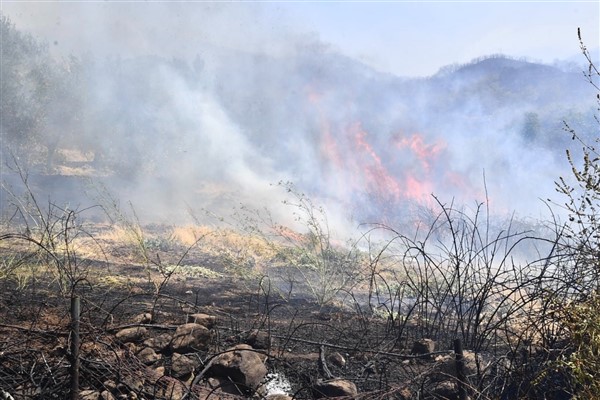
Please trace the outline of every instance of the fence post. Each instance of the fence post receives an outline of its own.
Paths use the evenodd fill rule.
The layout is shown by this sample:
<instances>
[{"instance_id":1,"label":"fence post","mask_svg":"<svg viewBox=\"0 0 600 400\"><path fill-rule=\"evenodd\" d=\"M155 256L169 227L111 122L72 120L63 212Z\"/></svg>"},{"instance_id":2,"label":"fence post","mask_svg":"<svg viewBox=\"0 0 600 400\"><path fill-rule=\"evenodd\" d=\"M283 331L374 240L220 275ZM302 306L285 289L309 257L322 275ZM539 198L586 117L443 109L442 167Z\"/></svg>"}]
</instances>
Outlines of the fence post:
<instances>
[{"instance_id":1,"label":"fence post","mask_svg":"<svg viewBox=\"0 0 600 400\"><path fill-rule=\"evenodd\" d=\"M79 358L80 338L79 333L80 311L80 298L74 295L71 299L71 368L70 372L71 380L71 400L77 400L79 395Z\"/></svg>"},{"instance_id":2,"label":"fence post","mask_svg":"<svg viewBox=\"0 0 600 400\"><path fill-rule=\"evenodd\" d=\"M467 400L467 391L465 379L464 364L464 357L463 352L462 343L460 339L454 339L454 347L456 363L456 373L458 389L459 400Z\"/></svg>"}]
</instances>

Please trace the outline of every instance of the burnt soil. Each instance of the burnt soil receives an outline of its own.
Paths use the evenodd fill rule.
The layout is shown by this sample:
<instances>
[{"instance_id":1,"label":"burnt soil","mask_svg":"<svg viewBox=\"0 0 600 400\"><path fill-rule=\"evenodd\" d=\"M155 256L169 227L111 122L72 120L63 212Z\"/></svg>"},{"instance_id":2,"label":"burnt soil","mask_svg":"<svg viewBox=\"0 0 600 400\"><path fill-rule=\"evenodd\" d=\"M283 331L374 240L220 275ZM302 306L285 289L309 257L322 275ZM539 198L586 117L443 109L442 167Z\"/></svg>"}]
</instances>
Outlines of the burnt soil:
<instances>
[{"instance_id":1,"label":"burnt soil","mask_svg":"<svg viewBox=\"0 0 600 400\"><path fill-rule=\"evenodd\" d=\"M135 324L137 315L151 312L155 318L147 326L151 335L157 335L186 322L187 316L194 313L204 313L218 318L210 349L187 355L197 361L196 374L210 356L245 340L249 332L256 330L266 332L271 339L260 351L268 354L267 370L284 375L292 386L287 391L296 398L313 398L310 389L317 381L333 377L347 379L355 383L364 398L403 398L393 394L403 389L417 390L427 380L422 374L431 362L405 358L410 341L419 336L419 332L399 334L394 322L377 317L347 296L322 307L307 294L297 293L291 296L278 292L277 283L268 277L268 271L241 277L224 266L222 257L197 249L187 254L187 263L202 264L219 276L192 276L173 274L168 280L155 268L158 261L165 264L175 260L185 247L154 249L154 263L135 263L135 251L130 246L113 243L100 243L105 252L99 257L80 257L75 260L80 278L74 291L81 299L81 358L80 388L102 390L108 380L118 381L120 376L144 367L121 356L123 348L113 337L118 328ZM58 276L50 260L46 266L39 253L29 253L30 248L18 242L5 241L1 249L4 262L15 257L30 268L0 280L0 388L19 398L67 398L70 386L70 292L59 283L66 276ZM339 353L347 362L342 366L326 362L330 376L319 363L321 351L326 361L332 353Z\"/></svg>"},{"instance_id":2,"label":"burnt soil","mask_svg":"<svg viewBox=\"0 0 600 400\"><path fill-rule=\"evenodd\" d=\"M357 398L378 399L436 398L427 395L436 365L435 356L452 353L452 335L436 332L437 354L426 357L415 357L410 351L414 341L428 336L422 325L387 319L354 299L360 290L353 293L341 293L337 300L320 306L308 292L296 291L290 296L279 291L280 283L269 270L232 270L229 258L198 245L186 254L185 264L203 265L203 275L197 276L177 272L167 278L160 271L160 266L176 264L187 247L170 242L167 246L156 242L151 247L152 258L141 262L135 248L102 236L103 227L96 227L94 244L103 249L101 254L72 257L71 266L79 278L73 292L81 298L80 389L102 391L126 383L121 398L180 398L159 395L157 388L169 379L170 355L166 354L152 366L144 366L134 355L134 349L117 341L114 335L121 328L139 325L138 315L152 313L153 321L143 324L153 336L175 331L176 326L186 323L189 314L202 313L217 317L210 348L188 354L196 363L195 373L180 380L188 387L212 356L236 344L245 342L250 332L258 329L272 338L258 350L268 355L266 363L269 372L283 375L289 382L288 394L299 399L313 399L311 388L316 382L334 377L349 380L355 384L360 394ZM20 272L0 279L0 389L12 394L15 399L63 399L69 397L71 356L70 315L71 290L62 283L70 277L58 274L52 262L18 241L1 242L0 254L5 265L11 260L21 263ZM346 360L343 366L326 360L337 352ZM131 375L146 382L137 386L131 383ZM265 392L258 391L246 397L262 398ZM164 379L149 371L164 371ZM330 373L322 366L320 352ZM207 398L203 396L190 394L187 398ZM495 382L478 383L491 387ZM213 393L208 398L222 398Z\"/></svg>"}]
</instances>

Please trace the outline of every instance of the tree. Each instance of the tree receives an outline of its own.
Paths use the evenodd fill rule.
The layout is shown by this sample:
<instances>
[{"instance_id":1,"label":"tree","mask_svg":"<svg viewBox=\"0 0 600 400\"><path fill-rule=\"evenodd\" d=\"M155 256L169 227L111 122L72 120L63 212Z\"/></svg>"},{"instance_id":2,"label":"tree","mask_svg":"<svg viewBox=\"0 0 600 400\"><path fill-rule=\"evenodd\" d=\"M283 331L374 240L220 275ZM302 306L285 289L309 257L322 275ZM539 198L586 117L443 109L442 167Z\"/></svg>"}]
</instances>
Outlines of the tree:
<instances>
[{"instance_id":1,"label":"tree","mask_svg":"<svg viewBox=\"0 0 600 400\"><path fill-rule=\"evenodd\" d=\"M30 35L19 32L6 16L0 15L0 28L2 32L2 42L0 58L1 68L1 85L2 101L0 105L1 126L0 133L4 151L10 152L27 165L42 160L44 156L47 170L52 168L55 154L60 145L67 137L71 138L77 129L76 124L80 114L81 103L79 86L80 62L74 56L64 60L52 58L46 45L38 42Z\"/></svg>"},{"instance_id":2,"label":"tree","mask_svg":"<svg viewBox=\"0 0 600 400\"><path fill-rule=\"evenodd\" d=\"M524 117L523 127L521 133L523 137L527 142L531 142L535 141L539 134L540 130L540 122L538 114L534 112L527 112Z\"/></svg>"},{"instance_id":3,"label":"tree","mask_svg":"<svg viewBox=\"0 0 600 400\"><path fill-rule=\"evenodd\" d=\"M44 67L46 59L46 47L40 44L29 35L20 33L6 16L0 15L1 42L0 61L1 66L0 89L3 98L0 104L0 139L3 144L3 152L11 151L18 157L23 157L26 161L33 148L29 145L34 144L39 134L44 107L36 92L44 82L39 80L44 76Z\"/></svg>"}]
</instances>

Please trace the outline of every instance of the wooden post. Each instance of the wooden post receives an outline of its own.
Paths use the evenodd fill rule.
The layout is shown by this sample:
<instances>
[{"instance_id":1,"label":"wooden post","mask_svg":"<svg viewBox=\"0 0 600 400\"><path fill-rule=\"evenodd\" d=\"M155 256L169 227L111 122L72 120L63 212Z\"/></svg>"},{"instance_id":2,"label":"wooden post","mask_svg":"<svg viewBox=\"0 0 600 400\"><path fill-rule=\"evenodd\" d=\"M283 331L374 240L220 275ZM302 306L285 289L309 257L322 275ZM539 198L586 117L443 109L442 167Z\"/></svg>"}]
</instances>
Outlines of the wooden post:
<instances>
[{"instance_id":1,"label":"wooden post","mask_svg":"<svg viewBox=\"0 0 600 400\"><path fill-rule=\"evenodd\" d=\"M465 375L464 368L464 358L462 344L460 339L454 339L454 348L456 360L456 375L457 379L459 400L467 400L467 392Z\"/></svg>"},{"instance_id":2,"label":"wooden post","mask_svg":"<svg viewBox=\"0 0 600 400\"><path fill-rule=\"evenodd\" d=\"M71 378L71 400L77 400L79 395L79 356L80 340L79 333L80 311L80 298L74 295L71 299L71 368L70 372Z\"/></svg>"}]
</instances>

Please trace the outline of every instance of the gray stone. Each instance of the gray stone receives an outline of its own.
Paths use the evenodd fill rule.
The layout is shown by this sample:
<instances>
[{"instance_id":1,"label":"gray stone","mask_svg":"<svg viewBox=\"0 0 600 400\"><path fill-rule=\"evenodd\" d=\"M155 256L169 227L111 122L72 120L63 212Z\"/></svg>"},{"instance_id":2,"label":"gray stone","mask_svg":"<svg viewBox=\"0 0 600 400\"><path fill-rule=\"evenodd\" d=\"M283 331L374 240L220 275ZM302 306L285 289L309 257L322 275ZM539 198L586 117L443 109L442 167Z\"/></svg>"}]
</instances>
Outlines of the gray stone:
<instances>
[{"instance_id":1,"label":"gray stone","mask_svg":"<svg viewBox=\"0 0 600 400\"><path fill-rule=\"evenodd\" d=\"M93 390L84 390L79 393L79 399L82 400L99 400L100 396L100 392Z\"/></svg>"},{"instance_id":2,"label":"gray stone","mask_svg":"<svg viewBox=\"0 0 600 400\"><path fill-rule=\"evenodd\" d=\"M257 353L248 345L239 345L227 350L214 359L208 371L208 375L221 379L225 378L236 384L237 390L243 393L247 393L256 389L262 382L267 372L265 365Z\"/></svg>"},{"instance_id":3,"label":"gray stone","mask_svg":"<svg viewBox=\"0 0 600 400\"><path fill-rule=\"evenodd\" d=\"M161 359L161 356L154 351L155 350L150 347L145 347L137 353L137 356L139 360L143 363L147 365L150 365Z\"/></svg>"},{"instance_id":4,"label":"gray stone","mask_svg":"<svg viewBox=\"0 0 600 400\"><path fill-rule=\"evenodd\" d=\"M204 326L208 329L212 329L216 324L216 318L215 316L211 316L207 314L201 313L196 313L194 314L188 315L187 322L190 323L194 323L199 324Z\"/></svg>"},{"instance_id":5,"label":"gray stone","mask_svg":"<svg viewBox=\"0 0 600 400\"><path fill-rule=\"evenodd\" d=\"M171 376L180 379L185 380L185 378L189 377L194 370L196 366L195 362L191 359L182 354L174 353L172 357L171 370Z\"/></svg>"},{"instance_id":6,"label":"gray stone","mask_svg":"<svg viewBox=\"0 0 600 400\"><path fill-rule=\"evenodd\" d=\"M343 368L346 364L346 360L343 355L338 352L334 352L326 356L326 358L327 362L339 368Z\"/></svg>"},{"instance_id":7,"label":"gray stone","mask_svg":"<svg viewBox=\"0 0 600 400\"><path fill-rule=\"evenodd\" d=\"M117 383L112 380L107 380L103 382L102 386L107 390L111 391L116 391L117 389Z\"/></svg>"},{"instance_id":8,"label":"gray stone","mask_svg":"<svg viewBox=\"0 0 600 400\"><path fill-rule=\"evenodd\" d=\"M146 339L143 343L146 347L149 347L153 349L157 352L162 353L166 351L169 347L171 343L172 339L171 335L167 333L163 333L154 337Z\"/></svg>"},{"instance_id":9,"label":"gray stone","mask_svg":"<svg viewBox=\"0 0 600 400\"><path fill-rule=\"evenodd\" d=\"M146 337L147 333L146 328L142 327L134 327L130 328L126 328L121 330L116 333L115 337L120 341L124 343L133 342L138 342L142 340Z\"/></svg>"},{"instance_id":10,"label":"gray stone","mask_svg":"<svg viewBox=\"0 0 600 400\"><path fill-rule=\"evenodd\" d=\"M185 353L201 350L206 350L208 347L212 338L212 334L207 328L202 325L193 323L188 323L178 327L171 342L171 348L174 352Z\"/></svg>"},{"instance_id":11,"label":"gray stone","mask_svg":"<svg viewBox=\"0 0 600 400\"><path fill-rule=\"evenodd\" d=\"M157 391L157 398L164 399L175 400L183 398L183 397L187 391L185 384L175 379L169 378L171 379L164 379L164 382L160 386Z\"/></svg>"},{"instance_id":12,"label":"gray stone","mask_svg":"<svg viewBox=\"0 0 600 400\"><path fill-rule=\"evenodd\" d=\"M456 358L454 354L447 354L449 355L438 356L435 360L439 365L435 373L431 375L431 379L435 381L441 381L456 377ZM475 353L468 350L463 351L464 372L465 376L468 380L477 376L477 362ZM479 361L482 369L486 369L480 356Z\"/></svg>"},{"instance_id":13,"label":"gray stone","mask_svg":"<svg viewBox=\"0 0 600 400\"><path fill-rule=\"evenodd\" d=\"M116 400L112 393L107 390L106 390L102 392L101 391L99 399L104 400Z\"/></svg>"},{"instance_id":14,"label":"gray stone","mask_svg":"<svg viewBox=\"0 0 600 400\"><path fill-rule=\"evenodd\" d=\"M138 346L134 343L132 342L128 342L123 344L123 348L124 348L126 354L129 353L134 354L138 352L139 350Z\"/></svg>"},{"instance_id":15,"label":"gray stone","mask_svg":"<svg viewBox=\"0 0 600 400\"><path fill-rule=\"evenodd\" d=\"M152 314L150 313L145 313L137 315L132 319L132 323L139 324L148 324L152 323L153 319Z\"/></svg>"},{"instance_id":16,"label":"gray stone","mask_svg":"<svg viewBox=\"0 0 600 400\"><path fill-rule=\"evenodd\" d=\"M315 398L347 397L357 396L358 392L356 386L353 382L341 379L334 379L334 380L318 382L313 388L313 394Z\"/></svg>"},{"instance_id":17,"label":"gray stone","mask_svg":"<svg viewBox=\"0 0 600 400\"><path fill-rule=\"evenodd\" d=\"M244 342L249 345L256 349L269 349L272 343L271 340L271 336L267 332L258 330L251 330L245 338Z\"/></svg>"}]
</instances>

